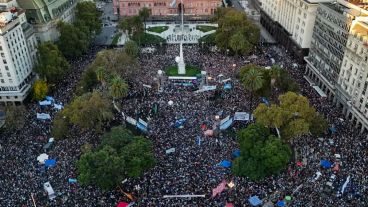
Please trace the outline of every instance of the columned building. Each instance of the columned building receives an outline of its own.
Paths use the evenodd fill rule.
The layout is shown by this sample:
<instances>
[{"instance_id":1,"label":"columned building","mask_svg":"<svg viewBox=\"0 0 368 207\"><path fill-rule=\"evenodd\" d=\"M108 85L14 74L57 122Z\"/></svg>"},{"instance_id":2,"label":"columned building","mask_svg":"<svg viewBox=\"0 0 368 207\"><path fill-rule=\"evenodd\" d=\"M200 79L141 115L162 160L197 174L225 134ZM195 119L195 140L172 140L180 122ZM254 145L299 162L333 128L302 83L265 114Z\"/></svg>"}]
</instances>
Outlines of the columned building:
<instances>
[{"instance_id":1,"label":"columned building","mask_svg":"<svg viewBox=\"0 0 368 207\"><path fill-rule=\"evenodd\" d=\"M332 3L321 3L317 11L317 15L313 33L309 56L304 59L307 63L306 70L306 78L310 84L314 86L321 95L325 95L337 105L341 109L348 119L352 121L353 125L359 127L362 132L368 128L367 112L368 108L366 94L368 83L367 51L368 19L368 11L363 8L342 0Z\"/></svg>"},{"instance_id":2,"label":"columned building","mask_svg":"<svg viewBox=\"0 0 368 207\"><path fill-rule=\"evenodd\" d=\"M151 15L158 16L177 15L183 6L186 15L213 15L217 8L222 5L222 0L182 0L183 4L181 4L181 0L113 0L114 14L121 16L132 16L137 15L142 8L146 7L151 9Z\"/></svg>"},{"instance_id":3,"label":"columned building","mask_svg":"<svg viewBox=\"0 0 368 207\"><path fill-rule=\"evenodd\" d=\"M37 39L39 42L50 41L54 41L58 39L59 35L57 30L56 25L59 20L66 22L71 22L74 20L75 8L76 4L83 0L17 0L20 7L26 10L26 14L28 22L32 24L35 30Z\"/></svg>"},{"instance_id":4,"label":"columned building","mask_svg":"<svg viewBox=\"0 0 368 207\"><path fill-rule=\"evenodd\" d=\"M341 69L339 74L335 100L337 107L341 108L347 119L355 126L359 128L361 132L368 131L368 21L366 22L359 22L353 23L352 29L347 41L347 45L343 60Z\"/></svg>"},{"instance_id":5,"label":"columned building","mask_svg":"<svg viewBox=\"0 0 368 207\"><path fill-rule=\"evenodd\" d=\"M27 96L32 84L35 75L32 70L36 60L36 53L37 43L32 26L26 21L25 10L24 10L13 7L7 11L2 11L0 14L0 102L3 104L12 104L22 102Z\"/></svg>"},{"instance_id":6,"label":"columned building","mask_svg":"<svg viewBox=\"0 0 368 207\"><path fill-rule=\"evenodd\" d=\"M304 62L304 56L308 55L309 50L311 43L313 29L316 16L316 11L320 2L330 2L333 0L263 0L261 8L261 23L270 33L279 42L286 47L287 50L291 51L300 62Z\"/></svg>"}]
</instances>

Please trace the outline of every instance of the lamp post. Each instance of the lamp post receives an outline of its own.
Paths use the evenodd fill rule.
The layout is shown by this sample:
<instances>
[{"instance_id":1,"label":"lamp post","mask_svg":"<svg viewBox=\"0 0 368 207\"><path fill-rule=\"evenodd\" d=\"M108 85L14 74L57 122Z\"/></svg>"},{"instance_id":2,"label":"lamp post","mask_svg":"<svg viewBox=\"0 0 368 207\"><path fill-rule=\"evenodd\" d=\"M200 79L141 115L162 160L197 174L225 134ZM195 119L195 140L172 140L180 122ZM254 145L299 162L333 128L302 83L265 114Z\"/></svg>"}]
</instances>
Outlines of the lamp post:
<instances>
[{"instance_id":1,"label":"lamp post","mask_svg":"<svg viewBox=\"0 0 368 207\"><path fill-rule=\"evenodd\" d=\"M162 70L158 70L157 73L157 79L158 83L157 81L158 87L158 91L159 93L162 83L163 71Z\"/></svg>"}]
</instances>

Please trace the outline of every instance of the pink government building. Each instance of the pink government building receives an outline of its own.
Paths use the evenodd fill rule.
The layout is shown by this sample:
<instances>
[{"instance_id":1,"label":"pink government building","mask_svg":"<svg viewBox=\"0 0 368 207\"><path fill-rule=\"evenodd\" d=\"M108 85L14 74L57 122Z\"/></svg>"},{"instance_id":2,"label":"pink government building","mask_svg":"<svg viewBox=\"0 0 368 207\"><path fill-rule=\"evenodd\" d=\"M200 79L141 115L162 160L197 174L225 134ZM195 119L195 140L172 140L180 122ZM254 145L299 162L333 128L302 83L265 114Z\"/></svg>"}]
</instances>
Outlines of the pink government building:
<instances>
[{"instance_id":1,"label":"pink government building","mask_svg":"<svg viewBox=\"0 0 368 207\"><path fill-rule=\"evenodd\" d=\"M151 15L156 16L177 15L181 7L181 0L113 0L114 13L123 16L131 16L138 15L140 8L147 7L151 9ZM217 7L221 6L221 0L182 0L185 14L188 15L213 15Z\"/></svg>"}]
</instances>

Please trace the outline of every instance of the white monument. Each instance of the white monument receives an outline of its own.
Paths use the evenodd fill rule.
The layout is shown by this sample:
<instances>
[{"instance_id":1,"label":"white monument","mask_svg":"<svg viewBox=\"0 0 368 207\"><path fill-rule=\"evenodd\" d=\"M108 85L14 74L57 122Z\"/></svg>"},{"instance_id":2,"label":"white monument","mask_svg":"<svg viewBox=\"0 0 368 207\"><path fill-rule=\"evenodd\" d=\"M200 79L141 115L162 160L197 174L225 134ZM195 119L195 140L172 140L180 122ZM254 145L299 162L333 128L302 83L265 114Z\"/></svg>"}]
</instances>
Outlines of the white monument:
<instances>
[{"instance_id":1,"label":"white monument","mask_svg":"<svg viewBox=\"0 0 368 207\"><path fill-rule=\"evenodd\" d=\"M175 60L178 64L178 74L180 74L182 75L186 73L185 65L184 60L183 54L182 41L184 40L181 40L180 47L180 56L177 56L175 59ZM183 4L182 0L181 1L181 31L183 35L184 33L183 17L184 11Z\"/></svg>"}]
</instances>

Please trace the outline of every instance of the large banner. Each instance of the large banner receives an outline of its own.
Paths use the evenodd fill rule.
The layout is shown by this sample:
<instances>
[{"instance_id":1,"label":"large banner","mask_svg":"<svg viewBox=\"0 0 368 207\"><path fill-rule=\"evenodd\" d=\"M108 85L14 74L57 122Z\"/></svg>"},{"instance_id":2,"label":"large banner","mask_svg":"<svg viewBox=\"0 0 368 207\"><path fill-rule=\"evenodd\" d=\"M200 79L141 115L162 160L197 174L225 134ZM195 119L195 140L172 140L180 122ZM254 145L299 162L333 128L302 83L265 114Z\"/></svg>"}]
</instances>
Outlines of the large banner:
<instances>
[{"instance_id":1,"label":"large banner","mask_svg":"<svg viewBox=\"0 0 368 207\"><path fill-rule=\"evenodd\" d=\"M220 125L222 125L230 119L230 116L227 116L227 117L222 120L221 119Z\"/></svg>"},{"instance_id":2,"label":"large banner","mask_svg":"<svg viewBox=\"0 0 368 207\"><path fill-rule=\"evenodd\" d=\"M47 119L51 119L51 116L49 114L43 113L37 113L37 119L46 120Z\"/></svg>"},{"instance_id":3,"label":"large banner","mask_svg":"<svg viewBox=\"0 0 368 207\"><path fill-rule=\"evenodd\" d=\"M168 154L175 152L175 148L171 148L165 151L167 155Z\"/></svg>"},{"instance_id":4,"label":"large banner","mask_svg":"<svg viewBox=\"0 0 368 207\"><path fill-rule=\"evenodd\" d=\"M126 121L131 124L135 126L136 124L137 126L137 121L131 117L127 116L126 117Z\"/></svg>"},{"instance_id":5,"label":"large banner","mask_svg":"<svg viewBox=\"0 0 368 207\"><path fill-rule=\"evenodd\" d=\"M147 122L144 121L140 118L139 117L138 122L146 127L148 126Z\"/></svg>"},{"instance_id":6,"label":"large banner","mask_svg":"<svg viewBox=\"0 0 368 207\"><path fill-rule=\"evenodd\" d=\"M234 120L245 121L253 120L253 116L250 117L250 114L246 112L235 112L234 116Z\"/></svg>"},{"instance_id":7,"label":"large banner","mask_svg":"<svg viewBox=\"0 0 368 207\"><path fill-rule=\"evenodd\" d=\"M215 86L203 86L202 88L194 92L196 93L203 92L207 91L216 90L217 87Z\"/></svg>"}]
</instances>

